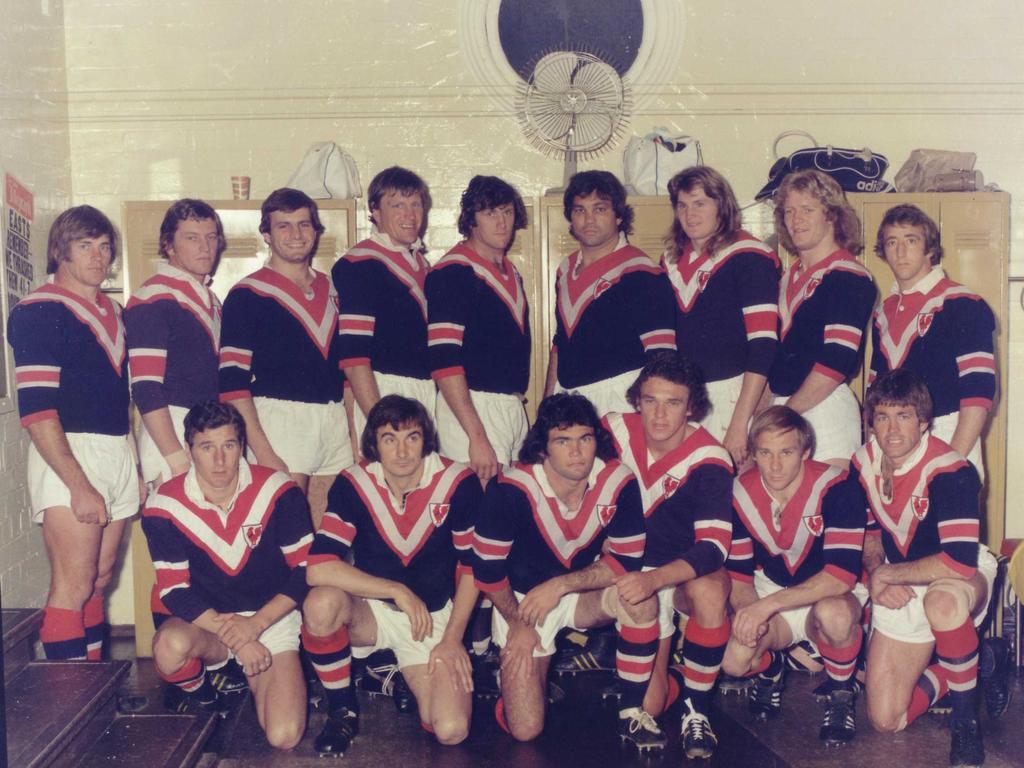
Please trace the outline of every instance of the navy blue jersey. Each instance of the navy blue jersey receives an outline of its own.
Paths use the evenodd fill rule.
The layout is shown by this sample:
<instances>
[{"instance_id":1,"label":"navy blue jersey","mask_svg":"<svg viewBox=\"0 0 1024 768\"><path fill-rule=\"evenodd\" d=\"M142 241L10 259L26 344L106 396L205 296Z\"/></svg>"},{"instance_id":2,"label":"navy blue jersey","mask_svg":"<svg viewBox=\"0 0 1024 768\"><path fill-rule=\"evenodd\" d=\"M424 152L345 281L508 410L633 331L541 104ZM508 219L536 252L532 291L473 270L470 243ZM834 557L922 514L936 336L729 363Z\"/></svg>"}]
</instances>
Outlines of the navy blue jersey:
<instances>
[{"instance_id":1,"label":"navy blue jersey","mask_svg":"<svg viewBox=\"0 0 1024 768\"><path fill-rule=\"evenodd\" d=\"M208 609L223 613L259 610L279 593L301 604L307 592L305 572L308 551L313 540L309 509L304 495L287 474L240 461L237 497L226 512L205 500L192 471L163 483L149 498L142 514L142 524L156 572L154 612L172 614L190 623Z\"/></svg>"},{"instance_id":2,"label":"navy blue jersey","mask_svg":"<svg viewBox=\"0 0 1024 768\"><path fill-rule=\"evenodd\" d=\"M842 384L855 375L860 364L863 335L875 303L877 292L869 271L845 251L839 250L805 272L799 260L795 260L783 275L779 298L780 326L780 346L769 374L768 386L775 395L792 396L813 370Z\"/></svg>"},{"instance_id":3,"label":"navy blue jersey","mask_svg":"<svg viewBox=\"0 0 1024 768\"><path fill-rule=\"evenodd\" d=\"M386 483L379 463L354 465L342 471L329 492L327 509L310 553L310 564L346 558L351 551L353 565L367 574L403 584L425 603L429 611L440 610L454 594L457 572L466 572L472 568L471 545L474 519L483 496L479 478L466 466L432 454L425 458L424 474L418 487L406 494L403 505L397 506Z\"/></svg>"},{"instance_id":4,"label":"navy blue jersey","mask_svg":"<svg viewBox=\"0 0 1024 768\"><path fill-rule=\"evenodd\" d=\"M880 534L887 561L891 563L911 562L936 554L946 565L967 578L975 573L978 559L980 523L979 518L980 480L973 466L941 440L929 434L893 476L891 497L885 496L881 468L881 451L874 437L853 455L851 472L865 489L870 506L869 536Z\"/></svg>"},{"instance_id":5,"label":"navy blue jersey","mask_svg":"<svg viewBox=\"0 0 1024 768\"><path fill-rule=\"evenodd\" d=\"M219 364L220 368L219 383L222 401L258 396L305 403L341 402L344 377L339 366L338 311L333 288L324 273L315 272L312 296L308 298L295 283L272 269L265 267L237 282L228 295L224 305Z\"/></svg>"},{"instance_id":6,"label":"navy blue jersey","mask_svg":"<svg viewBox=\"0 0 1024 768\"><path fill-rule=\"evenodd\" d=\"M488 485L474 533L474 574L478 587L485 592L496 592L509 585L515 592L524 593L554 577L583 569L599 559L617 574L640 570L643 560L645 537L642 505L636 480L629 468L617 461L605 463L598 459L595 463L579 510L571 516L563 503L557 499L545 475L543 464L516 464L495 476Z\"/></svg>"},{"instance_id":7,"label":"navy blue jersey","mask_svg":"<svg viewBox=\"0 0 1024 768\"><path fill-rule=\"evenodd\" d=\"M869 384L880 374L899 368L911 369L924 380L932 396L935 417L955 413L965 406L978 406L991 409L996 387L996 370L993 342L995 323L993 313L981 297L964 287L944 277L941 269L935 268L912 292L891 294L875 312L872 333L873 346Z\"/></svg>"},{"instance_id":8,"label":"navy blue jersey","mask_svg":"<svg viewBox=\"0 0 1024 768\"><path fill-rule=\"evenodd\" d=\"M510 260L505 259L505 274L462 243L455 246L436 264L426 278L426 293L428 301L428 343L432 374L435 380L452 375L465 375L469 390L522 395L529 386L531 344L529 309L521 277Z\"/></svg>"},{"instance_id":9,"label":"navy blue jersey","mask_svg":"<svg viewBox=\"0 0 1024 768\"><path fill-rule=\"evenodd\" d=\"M187 273L161 262L156 274L145 281L129 300L125 314L133 399L142 414L171 405L188 408L198 403L217 398L219 392L218 375L218 354L221 319L221 305L214 293Z\"/></svg>"},{"instance_id":10,"label":"navy blue jersey","mask_svg":"<svg viewBox=\"0 0 1024 768\"><path fill-rule=\"evenodd\" d=\"M429 266L420 251L392 250L373 239L367 239L358 243L333 266L331 276L339 298L342 367L369 365L374 371L420 379L429 379L431 371L427 350L427 303L425 291L425 281Z\"/></svg>"},{"instance_id":11,"label":"navy blue jersey","mask_svg":"<svg viewBox=\"0 0 1024 768\"><path fill-rule=\"evenodd\" d=\"M748 372L767 376L775 355L778 339L777 333L780 262L772 248L741 230L730 243L725 245L714 254L695 254L690 243L674 264L663 256L663 264L676 297L676 331L678 349L701 367L707 381L721 381Z\"/></svg>"},{"instance_id":12,"label":"navy blue jersey","mask_svg":"<svg viewBox=\"0 0 1024 768\"><path fill-rule=\"evenodd\" d=\"M562 387L570 389L600 381L643 367L648 352L676 348L672 291L664 272L642 251L627 244L584 268L580 252L574 252L558 266L556 280L556 331L553 344L557 350L557 378Z\"/></svg>"},{"instance_id":13,"label":"navy blue jersey","mask_svg":"<svg viewBox=\"0 0 1024 768\"><path fill-rule=\"evenodd\" d=\"M731 509L733 466L730 455L703 427L691 425L692 431L680 445L655 461L651 461L640 413L623 414L611 413L603 420L612 435L622 461L633 470L638 482L644 508L646 532L645 566L660 567L680 558L690 564L699 578L722 567L731 543Z\"/></svg>"},{"instance_id":14,"label":"navy blue jersey","mask_svg":"<svg viewBox=\"0 0 1024 768\"><path fill-rule=\"evenodd\" d=\"M7 326L8 338L14 353L16 386L21 423L25 426L44 419L57 418L65 433L89 433L119 436L128 434L129 380L125 333L120 306L103 293L98 293L95 302L91 302L55 284L49 283L36 289L20 301L11 311Z\"/></svg>"},{"instance_id":15,"label":"navy blue jersey","mask_svg":"<svg viewBox=\"0 0 1024 768\"><path fill-rule=\"evenodd\" d=\"M863 544L867 519L867 503L858 482L838 467L808 459L804 464L804 476L798 489L781 510L766 488L756 465L734 480L733 513L733 538L727 566L733 579L750 582L755 569L761 569L768 578L784 588L800 584L824 570L852 588L860 578Z\"/></svg>"}]
</instances>

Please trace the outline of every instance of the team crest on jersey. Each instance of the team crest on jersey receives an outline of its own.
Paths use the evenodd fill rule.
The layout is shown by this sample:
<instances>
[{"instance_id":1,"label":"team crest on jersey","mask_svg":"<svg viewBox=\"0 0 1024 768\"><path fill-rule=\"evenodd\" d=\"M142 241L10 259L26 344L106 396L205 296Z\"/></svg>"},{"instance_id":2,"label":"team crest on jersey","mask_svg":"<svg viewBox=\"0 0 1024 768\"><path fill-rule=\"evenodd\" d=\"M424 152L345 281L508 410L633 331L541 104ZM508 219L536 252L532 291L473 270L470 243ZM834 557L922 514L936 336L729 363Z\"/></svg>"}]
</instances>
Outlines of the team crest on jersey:
<instances>
[{"instance_id":1,"label":"team crest on jersey","mask_svg":"<svg viewBox=\"0 0 1024 768\"><path fill-rule=\"evenodd\" d=\"M802 518L804 523L813 536L818 537L822 535L824 526L823 521L823 516L819 514L808 516Z\"/></svg>"},{"instance_id":2,"label":"team crest on jersey","mask_svg":"<svg viewBox=\"0 0 1024 768\"><path fill-rule=\"evenodd\" d=\"M914 516L920 521L926 517L929 507L929 498L925 496L921 496L911 495L911 503Z\"/></svg>"},{"instance_id":3,"label":"team crest on jersey","mask_svg":"<svg viewBox=\"0 0 1024 768\"><path fill-rule=\"evenodd\" d=\"M263 524L252 524L250 525L244 525L242 529L245 540L250 549L255 549L261 539L263 531Z\"/></svg>"},{"instance_id":4,"label":"team crest on jersey","mask_svg":"<svg viewBox=\"0 0 1024 768\"><path fill-rule=\"evenodd\" d=\"M594 289L594 299L598 298L609 289L612 287L612 283L605 279L599 280Z\"/></svg>"},{"instance_id":5,"label":"team crest on jersey","mask_svg":"<svg viewBox=\"0 0 1024 768\"><path fill-rule=\"evenodd\" d=\"M700 291L703 292L711 278L712 273L712 269L703 269L698 272L697 278Z\"/></svg>"},{"instance_id":6,"label":"team crest on jersey","mask_svg":"<svg viewBox=\"0 0 1024 768\"><path fill-rule=\"evenodd\" d=\"M429 509L430 515L435 527L440 527L444 522L450 510L450 503L431 503Z\"/></svg>"},{"instance_id":7,"label":"team crest on jersey","mask_svg":"<svg viewBox=\"0 0 1024 768\"><path fill-rule=\"evenodd\" d=\"M922 337L927 333L931 326L934 318L934 312L923 313L917 315L917 332L920 337Z\"/></svg>"},{"instance_id":8,"label":"team crest on jersey","mask_svg":"<svg viewBox=\"0 0 1024 768\"><path fill-rule=\"evenodd\" d=\"M677 490L680 485L680 479L667 474L663 480L663 494L666 499L670 497Z\"/></svg>"},{"instance_id":9,"label":"team crest on jersey","mask_svg":"<svg viewBox=\"0 0 1024 768\"><path fill-rule=\"evenodd\" d=\"M812 278L807 282L804 295L805 299L809 299L817 289L821 282L820 278Z\"/></svg>"},{"instance_id":10,"label":"team crest on jersey","mask_svg":"<svg viewBox=\"0 0 1024 768\"><path fill-rule=\"evenodd\" d=\"M611 505L596 505L596 510L600 519L602 526L606 527L611 521L617 509L617 505L613 504Z\"/></svg>"}]
</instances>

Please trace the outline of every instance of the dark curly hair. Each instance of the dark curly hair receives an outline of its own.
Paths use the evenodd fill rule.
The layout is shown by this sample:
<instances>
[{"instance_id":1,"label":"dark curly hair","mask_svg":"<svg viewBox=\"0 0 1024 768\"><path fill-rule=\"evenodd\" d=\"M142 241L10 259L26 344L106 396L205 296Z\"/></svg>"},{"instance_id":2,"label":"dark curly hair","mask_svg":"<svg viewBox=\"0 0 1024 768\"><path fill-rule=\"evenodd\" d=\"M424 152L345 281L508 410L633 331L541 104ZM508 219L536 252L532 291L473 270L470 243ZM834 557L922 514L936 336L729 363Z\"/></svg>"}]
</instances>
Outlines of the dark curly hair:
<instances>
[{"instance_id":1,"label":"dark curly hair","mask_svg":"<svg viewBox=\"0 0 1024 768\"><path fill-rule=\"evenodd\" d=\"M420 428L423 438L423 457L439 450L439 443L435 427L429 413L420 401L396 395L385 395L370 410L361 438L361 452L368 461L379 461L380 457L377 444L377 430L388 425L394 429L407 429L415 425Z\"/></svg>"},{"instance_id":2,"label":"dark curly hair","mask_svg":"<svg viewBox=\"0 0 1024 768\"><path fill-rule=\"evenodd\" d=\"M518 456L520 462L527 464L541 464L547 456L547 448L550 432L555 429L565 429L575 425L593 428L597 447L596 456L605 461L616 459L618 455L611 435L602 425L599 417L592 403L585 397L577 393L565 392L551 395L543 400L539 405L536 420L527 434Z\"/></svg>"},{"instance_id":3,"label":"dark curly hair","mask_svg":"<svg viewBox=\"0 0 1024 768\"><path fill-rule=\"evenodd\" d=\"M627 202L625 188L615 175L607 171L593 170L580 172L571 177L563 196L564 218L571 223L573 203L577 197L587 197L596 192L599 198L606 199L612 204L616 217L620 219L619 230L629 236L633 231L634 210Z\"/></svg>"},{"instance_id":4,"label":"dark curly hair","mask_svg":"<svg viewBox=\"0 0 1024 768\"><path fill-rule=\"evenodd\" d=\"M689 401L690 419L696 422L702 421L709 413L711 406L702 369L696 364L680 353L669 350L662 350L650 356L637 378L626 392L627 400L635 409L639 410L642 385L651 378L658 377L686 387L689 392Z\"/></svg>"},{"instance_id":5,"label":"dark curly hair","mask_svg":"<svg viewBox=\"0 0 1024 768\"><path fill-rule=\"evenodd\" d=\"M471 238L477 212L489 210L505 205L512 205L514 210L513 232L527 228L527 214L522 198L516 189L502 179L494 176L475 175L461 196L460 203L461 208L457 226L459 233L466 238Z\"/></svg>"}]
</instances>

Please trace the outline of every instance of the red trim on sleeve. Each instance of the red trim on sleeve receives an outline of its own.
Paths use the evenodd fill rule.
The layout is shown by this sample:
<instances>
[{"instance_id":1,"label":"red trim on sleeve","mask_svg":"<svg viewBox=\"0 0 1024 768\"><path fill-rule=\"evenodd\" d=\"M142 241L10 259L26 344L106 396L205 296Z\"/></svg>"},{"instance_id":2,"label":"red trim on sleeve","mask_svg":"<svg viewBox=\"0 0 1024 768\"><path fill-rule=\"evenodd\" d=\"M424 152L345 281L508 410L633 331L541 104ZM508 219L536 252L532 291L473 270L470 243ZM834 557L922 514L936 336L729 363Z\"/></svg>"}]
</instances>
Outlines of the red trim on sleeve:
<instances>
[{"instance_id":1,"label":"red trim on sleeve","mask_svg":"<svg viewBox=\"0 0 1024 768\"><path fill-rule=\"evenodd\" d=\"M253 394L248 390L233 390L235 391L224 392L220 393L219 400L223 403L229 402L234 400L251 399Z\"/></svg>"},{"instance_id":2,"label":"red trim on sleeve","mask_svg":"<svg viewBox=\"0 0 1024 768\"><path fill-rule=\"evenodd\" d=\"M753 576L737 572L732 570L728 570L729 575L731 579L740 582L748 584L753 584Z\"/></svg>"},{"instance_id":3,"label":"red trim on sleeve","mask_svg":"<svg viewBox=\"0 0 1024 768\"><path fill-rule=\"evenodd\" d=\"M958 574L965 578L971 578L976 573L977 569L963 564L954 559L945 552L939 552L939 560Z\"/></svg>"},{"instance_id":4,"label":"red trim on sleeve","mask_svg":"<svg viewBox=\"0 0 1024 768\"><path fill-rule=\"evenodd\" d=\"M492 593L498 592L510 585L507 577L503 578L499 583L488 583L482 582L474 573L474 580L477 587L481 591L489 594Z\"/></svg>"},{"instance_id":5,"label":"red trim on sleeve","mask_svg":"<svg viewBox=\"0 0 1024 768\"><path fill-rule=\"evenodd\" d=\"M371 364L370 358L366 357L361 357L357 358L348 358L340 360L339 367L343 369L363 365L370 366Z\"/></svg>"},{"instance_id":6,"label":"red trim on sleeve","mask_svg":"<svg viewBox=\"0 0 1024 768\"><path fill-rule=\"evenodd\" d=\"M307 559L307 567L324 563L336 561L341 559L336 555L328 553L319 553L321 554L309 555Z\"/></svg>"},{"instance_id":7,"label":"red trim on sleeve","mask_svg":"<svg viewBox=\"0 0 1024 768\"><path fill-rule=\"evenodd\" d=\"M614 574L618 576L626 573L626 569L624 567L616 558L609 554L604 554L600 560L607 565L612 570Z\"/></svg>"},{"instance_id":8,"label":"red trim on sleeve","mask_svg":"<svg viewBox=\"0 0 1024 768\"><path fill-rule=\"evenodd\" d=\"M991 411L993 404L992 399L981 397L972 397L959 400L959 406L961 410L966 407L976 406L984 408L987 411Z\"/></svg>"},{"instance_id":9,"label":"red trim on sleeve","mask_svg":"<svg viewBox=\"0 0 1024 768\"><path fill-rule=\"evenodd\" d=\"M50 419L59 419L59 415L57 409L49 409L26 415L21 418L20 422L23 427L27 427L35 423Z\"/></svg>"},{"instance_id":10,"label":"red trim on sleeve","mask_svg":"<svg viewBox=\"0 0 1024 768\"><path fill-rule=\"evenodd\" d=\"M840 383L844 383L846 379L844 375L820 363L817 363L813 366L812 371L823 375Z\"/></svg>"},{"instance_id":11,"label":"red trim on sleeve","mask_svg":"<svg viewBox=\"0 0 1024 768\"><path fill-rule=\"evenodd\" d=\"M435 381L453 376L460 375L465 376L464 366L453 366L447 368L439 369L432 371L431 375L433 380Z\"/></svg>"},{"instance_id":12,"label":"red trim on sleeve","mask_svg":"<svg viewBox=\"0 0 1024 768\"><path fill-rule=\"evenodd\" d=\"M846 570L832 564L827 564L823 570L838 579L851 589L856 585L858 579L857 575L853 574Z\"/></svg>"}]
</instances>

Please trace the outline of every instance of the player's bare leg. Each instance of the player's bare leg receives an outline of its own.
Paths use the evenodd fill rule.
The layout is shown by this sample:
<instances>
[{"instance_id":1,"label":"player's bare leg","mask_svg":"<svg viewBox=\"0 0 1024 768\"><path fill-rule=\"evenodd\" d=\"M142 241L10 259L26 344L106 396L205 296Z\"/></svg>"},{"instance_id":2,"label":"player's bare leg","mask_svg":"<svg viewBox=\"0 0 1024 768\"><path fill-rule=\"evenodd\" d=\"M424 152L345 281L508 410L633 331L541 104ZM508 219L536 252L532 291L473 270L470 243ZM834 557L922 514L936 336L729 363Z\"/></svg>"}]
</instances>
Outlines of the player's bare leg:
<instances>
[{"instance_id":1,"label":"player's bare leg","mask_svg":"<svg viewBox=\"0 0 1024 768\"><path fill-rule=\"evenodd\" d=\"M308 477L308 484L305 490L310 509L314 530L318 530L327 506L327 499L330 488L336 478L334 475L313 475Z\"/></svg>"},{"instance_id":2,"label":"player's bare leg","mask_svg":"<svg viewBox=\"0 0 1024 768\"><path fill-rule=\"evenodd\" d=\"M514 738L520 741L532 741L543 731L545 717L547 676L551 660L551 656L537 657L533 659L532 669L527 669L525 664L520 666L517 674L513 675L509 670L509 657L505 654L501 655L501 695L496 705L496 713L499 717L499 723L506 727Z\"/></svg>"},{"instance_id":3,"label":"player's bare leg","mask_svg":"<svg viewBox=\"0 0 1024 768\"><path fill-rule=\"evenodd\" d=\"M443 664L438 664L433 674L427 674L428 666L421 664L403 668L402 673L416 698L418 704L421 723L427 726L441 744L453 745L463 742L468 735L472 708L472 693L456 688L448 671Z\"/></svg>"},{"instance_id":4,"label":"player's bare leg","mask_svg":"<svg viewBox=\"0 0 1024 768\"><path fill-rule=\"evenodd\" d=\"M305 731L307 702L305 684L298 653L294 651L285 651L273 655L271 667L258 675L247 677L252 691L258 720L266 735L269 743L277 749L290 750L300 742Z\"/></svg>"},{"instance_id":5,"label":"player's bare leg","mask_svg":"<svg viewBox=\"0 0 1024 768\"><path fill-rule=\"evenodd\" d=\"M207 675L205 665L209 663L218 664L228 659L228 650L214 634L176 617L171 617L162 623L153 640L153 654L158 673L163 680L177 687L185 696L179 706L183 709L195 706L204 711L223 716L227 713Z\"/></svg>"}]
</instances>

